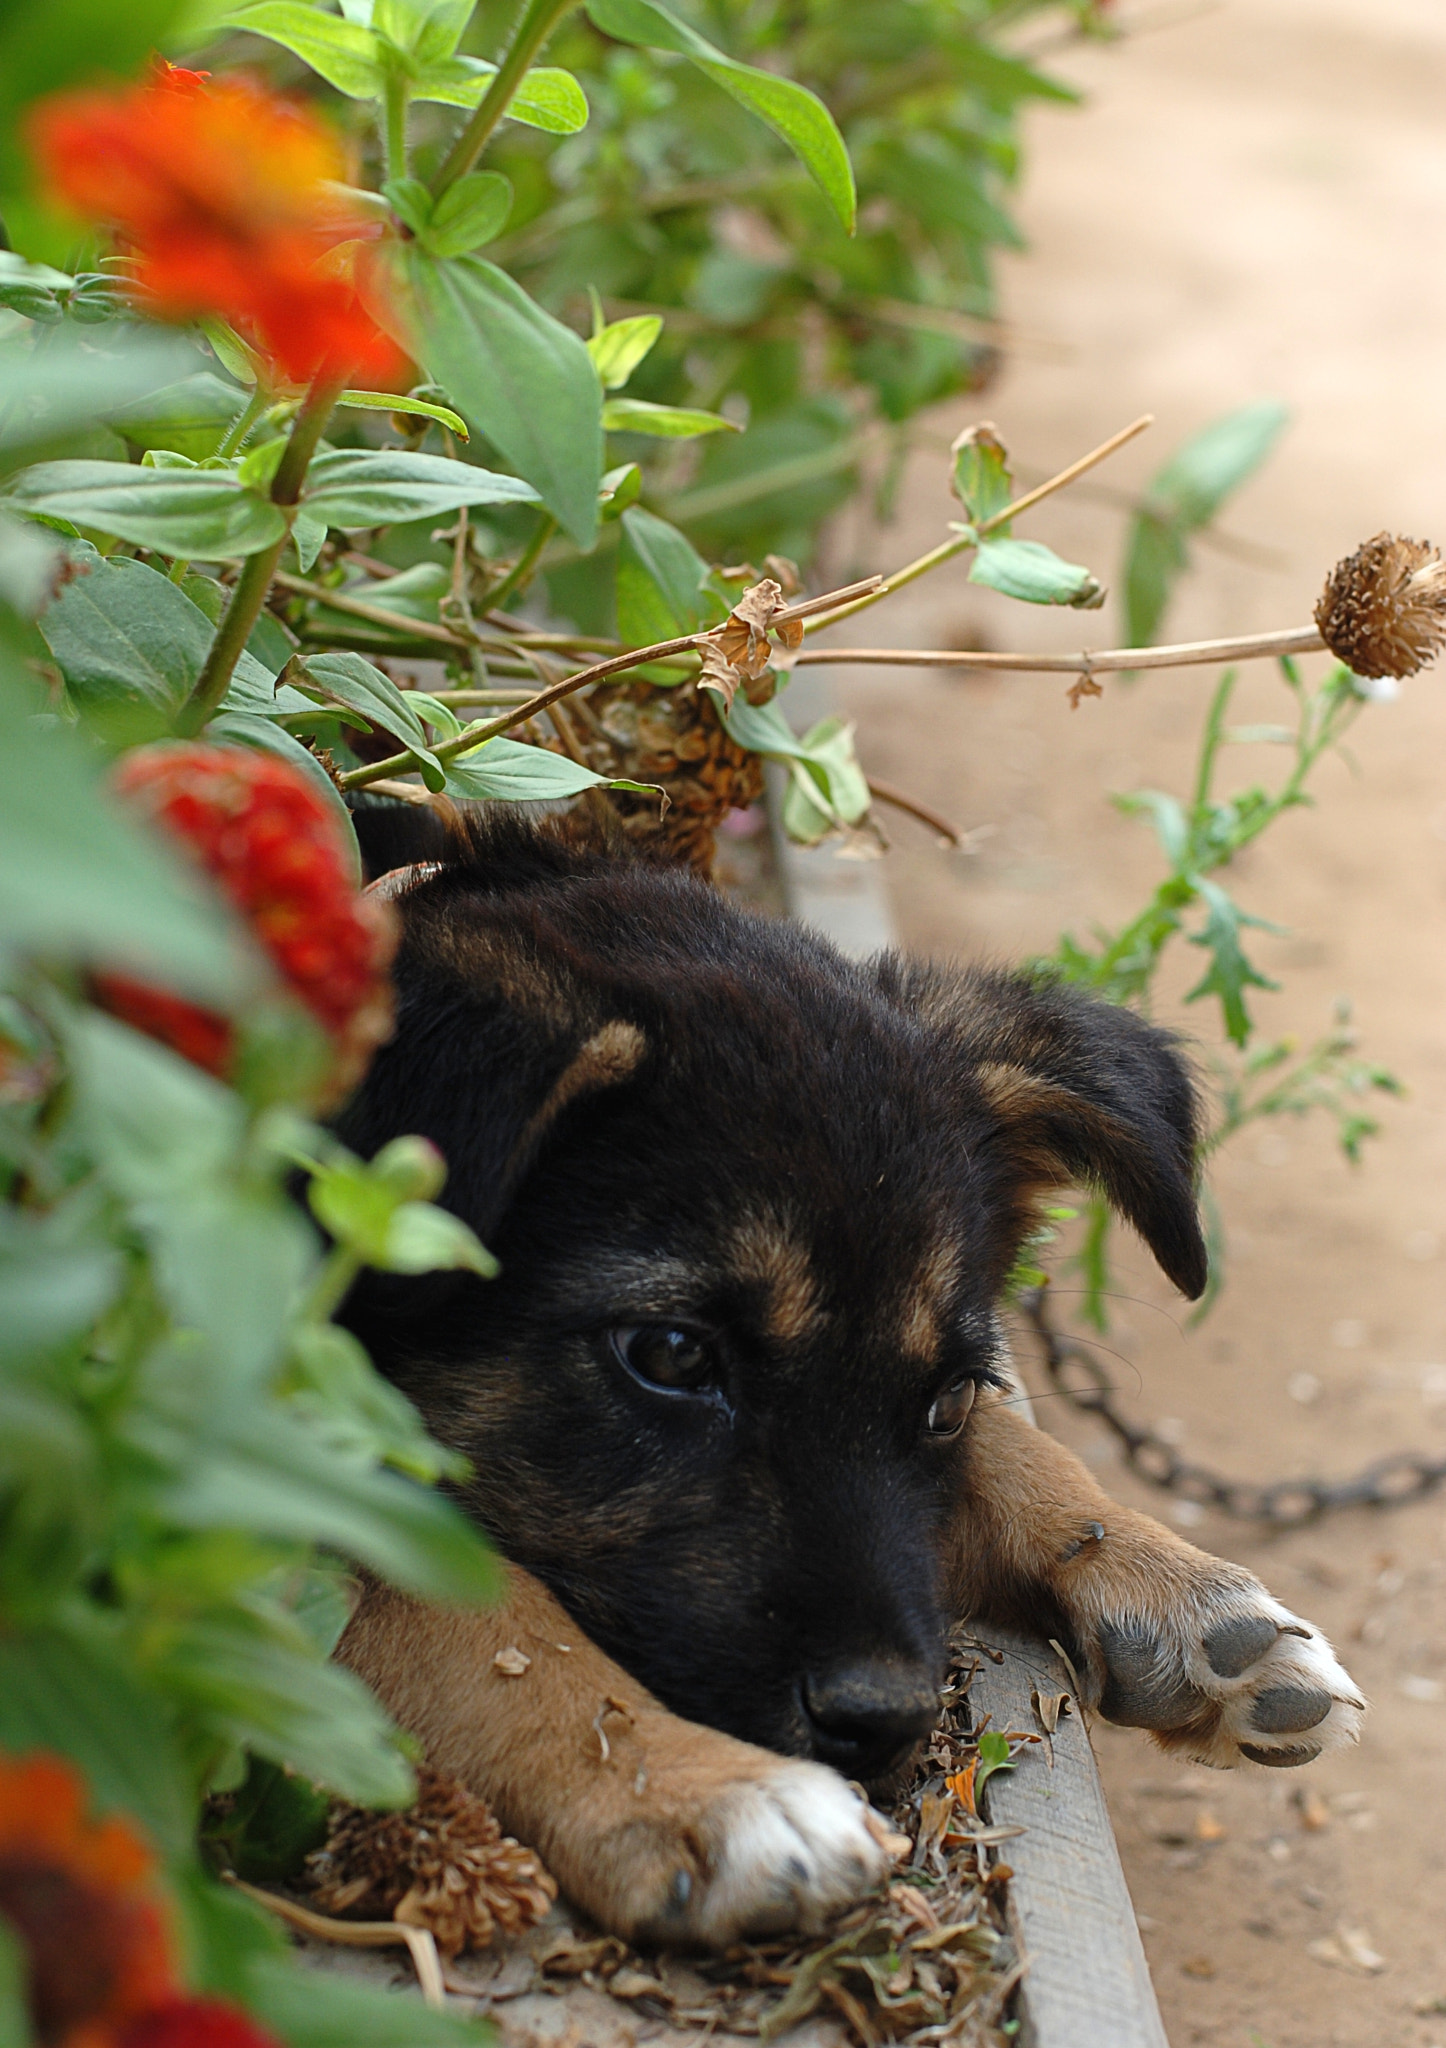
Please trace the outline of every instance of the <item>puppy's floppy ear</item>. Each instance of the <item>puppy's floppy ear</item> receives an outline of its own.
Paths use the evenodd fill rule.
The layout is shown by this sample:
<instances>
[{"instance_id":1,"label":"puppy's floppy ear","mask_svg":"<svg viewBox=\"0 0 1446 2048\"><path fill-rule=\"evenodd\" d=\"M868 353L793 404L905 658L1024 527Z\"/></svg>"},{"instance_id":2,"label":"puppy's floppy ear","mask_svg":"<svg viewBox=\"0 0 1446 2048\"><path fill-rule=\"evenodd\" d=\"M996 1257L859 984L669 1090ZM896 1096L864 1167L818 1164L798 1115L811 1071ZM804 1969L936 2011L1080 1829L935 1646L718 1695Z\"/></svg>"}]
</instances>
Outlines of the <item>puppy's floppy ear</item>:
<instances>
[{"instance_id":1,"label":"puppy's floppy ear","mask_svg":"<svg viewBox=\"0 0 1446 2048\"><path fill-rule=\"evenodd\" d=\"M956 975L883 962L880 976L896 1001L942 1033L959 1065L960 1084L977 1089L992 1115L1026 1191L1074 1180L1094 1185L1141 1232L1167 1276L1192 1300L1205 1290L1208 1260L1196 1208L1195 1153L1199 1137L1198 1108L1187 1069L1173 1038L1131 1012L1029 975L979 971Z\"/></svg>"}]
</instances>

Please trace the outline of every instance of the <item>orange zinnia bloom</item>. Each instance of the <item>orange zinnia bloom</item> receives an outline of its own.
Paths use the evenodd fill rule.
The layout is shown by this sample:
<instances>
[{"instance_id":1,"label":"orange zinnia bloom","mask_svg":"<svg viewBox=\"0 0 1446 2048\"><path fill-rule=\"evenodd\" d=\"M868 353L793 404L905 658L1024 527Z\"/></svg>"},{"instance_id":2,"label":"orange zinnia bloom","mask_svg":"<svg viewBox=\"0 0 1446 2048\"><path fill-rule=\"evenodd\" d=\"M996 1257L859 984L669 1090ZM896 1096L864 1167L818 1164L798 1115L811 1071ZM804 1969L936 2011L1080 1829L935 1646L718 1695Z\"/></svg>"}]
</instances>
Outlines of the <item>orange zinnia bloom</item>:
<instances>
[{"instance_id":1,"label":"orange zinnia bloom","mask_svg":"<svg viewBox=\"0 0 1446 2048\"><path fill-rule=\"evenodd\" d=\"M344 164L338 142L314 114L242 76L211 82L205 75L162 64L139 86L64 92L41 102L28 119L29 138L52 195L76 213L114 228L157 317L183 322L208 314L220 315L253 342L295 383L305 383L324 366L339 374L391 378L404 366L402 354L368 314L342 267L341 244L369 235L370 227L345 209L328 185L344 179Z\"/></svg>"},{"instance_id":2,"label":"orange zinnia bloom","mask_svg":"<svg viewBox=\"0 0 1446 2048\"><path fill-rule=\"evenodd\" d=\"M177 1996L170 1939L154 1887L154 1858L134 1830L121 1819L88 1820L84 1782L70 1765L55 1756L35 1755L21 1761L0 1756L0 1917L16 1934L26 1963L32 2024L38 2048L108 2048L144 2015L170 2004Z\"/></svg>"}]
</instances>

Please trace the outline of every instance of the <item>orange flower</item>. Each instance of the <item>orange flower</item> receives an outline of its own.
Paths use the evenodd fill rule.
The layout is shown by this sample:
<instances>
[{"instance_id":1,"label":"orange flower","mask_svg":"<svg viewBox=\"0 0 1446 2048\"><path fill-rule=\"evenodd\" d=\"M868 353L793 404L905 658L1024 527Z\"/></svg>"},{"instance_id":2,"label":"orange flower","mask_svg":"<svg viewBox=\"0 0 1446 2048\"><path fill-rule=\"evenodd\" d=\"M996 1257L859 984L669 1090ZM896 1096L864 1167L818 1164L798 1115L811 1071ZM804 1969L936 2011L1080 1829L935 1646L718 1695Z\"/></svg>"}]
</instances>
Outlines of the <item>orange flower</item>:
<instances>
[{"instance_id":1,"label":"orange flower","mask_svg":"<svg viewBox=\"0 0 1446 2048\"><path fill-rule=\"evenodd\" d=\"M21 1761L0 1756L0 1917L18 1938L27 1969L32 2025L38 2048L110 2048L144 2015L169 2004L177 1997L171 1943L154 1884L152 1855L132 1828L121 1819L87 1820L84 1782L66 1761L39 1753Z\"/></svg>"},{"instance_id":2,"label":"orange flower","mask_svg":"<svg viewBox=\"0 0 1446 2048\"><path fill-rule=\"evenodd\" d=\"M405 360L366 310L344 269L346 245L372 232L328 187L345 176L340 147L316 115L242 76L211 82L205 75L164 65L138 86L65 92L41 102L28 119L29 138L52 196L81 216L113 227L133 263L135 277L158 318L183 322L208 314L220 315L255 343L295 384L309 381L320 368L387 379L399 372Z\"/></svg>"}]
</instances>

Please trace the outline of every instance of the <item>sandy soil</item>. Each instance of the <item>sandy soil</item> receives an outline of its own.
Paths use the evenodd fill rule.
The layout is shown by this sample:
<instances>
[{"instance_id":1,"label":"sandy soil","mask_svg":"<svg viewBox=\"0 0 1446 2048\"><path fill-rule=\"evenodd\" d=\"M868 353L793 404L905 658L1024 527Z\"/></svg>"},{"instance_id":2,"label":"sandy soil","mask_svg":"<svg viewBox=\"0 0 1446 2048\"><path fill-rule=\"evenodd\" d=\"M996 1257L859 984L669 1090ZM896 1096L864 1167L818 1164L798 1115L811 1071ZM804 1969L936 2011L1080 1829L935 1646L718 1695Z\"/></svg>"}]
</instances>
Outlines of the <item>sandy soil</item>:
<instances>
[{"instance_id":1,"label":"sandy soil","mask_svg":"<svg viewBox=\"0 0 1446 2048\"><path fill-rule=\"evenodd\" d=\"M1120 503L1186 434L1226 410L1265 395L1286 399L1294 421L1275 458L1226 515L1235 550L1204 549L1170 620L1170 638L1304 623L1326 566L1382 526L1446 541L1446 144L1446 10L1439 0L1236 0L1161 23L1120 50L1059 52L1053 61L1087 91L1085 111L1036 114L1022 215L1033 249L1005 278L1008 316L1051 347L1020 348L986 405L1024 468L1043 474L1147 408L1160 424L1090 485L1040 511L1028 530L1103 573L1117 568L1124 527ZM1410 1085L1359 1171L1346 1167L1322 1124L1249 1132L1213 1173L1231 1237L1229 1291L1205 1327L1191 1333L1140 1247L1127 1247L1111 1340L1122 1391L1141 1415L1167 1418L1189 1453L1247 1475L1344 1470L1401 1445L1446 1450L1446 672L1438 668L1360 721L1348 764L1325 764L1318 810L1290 818L1232 872L1245 906L1290 928L1256 947L1283 990L1257 1000L1264 1027L1313 1039L1338 995L1351 995L1364 1047ZM1279 1540L1210 1515L1188 1526L1194 1540L1247 1563L1333 1635L1376 1705L1360 1750L1305 1774L1206 1775L1165 1763L1141 1738L1104 1729L1099 1751L1171 2041L1248 2048L1446 2046L1446 1494L1405 1510L1346 1513ZM859 669L837 673L868 766L971 827L997 828L966 858L901 822L889 872L898 919L912 946L944 955L1016 955L1140 903L1159 872L1151 835L1109 807L1109 790L1183 786L1212 673L1172 671L1069 712L1059 678L983 679ZM901 645L1109 645L1120 637L1117 611L1085 619L1025 612L947 571L870 615L870 639ZM894 525L840 536L838 574L900 562L931 543L950 513L940 456L917 457ZM1123 1498L1169 1514L1169 1505L1123 1473L1090 1424L1055 1420ZM1261 663L1243 688L1244 717L1279 718L1282 687ZM1243 782L1280 757L1233 750L1226 765ZM1214 1020L1176 1003L1172 1015L1208 1044Z\"/></svg>"}]
</instances>

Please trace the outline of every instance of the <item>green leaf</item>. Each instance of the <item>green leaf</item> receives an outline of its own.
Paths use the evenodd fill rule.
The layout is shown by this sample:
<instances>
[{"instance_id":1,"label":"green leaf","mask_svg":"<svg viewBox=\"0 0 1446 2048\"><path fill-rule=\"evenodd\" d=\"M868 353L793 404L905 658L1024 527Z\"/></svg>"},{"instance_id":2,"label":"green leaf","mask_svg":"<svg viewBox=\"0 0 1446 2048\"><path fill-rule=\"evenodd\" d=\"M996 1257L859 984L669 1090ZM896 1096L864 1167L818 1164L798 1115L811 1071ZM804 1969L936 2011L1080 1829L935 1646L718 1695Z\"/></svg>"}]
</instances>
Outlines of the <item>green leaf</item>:
<instances>
[{"instance_id":1,"label":"green leaf","mask_svg":"<svg viewBox=\"0 0 1446 2048\"><path fill-rule=\"evenodd\" d=\"M325 542L328 530L326 520L315 517L306 511L298 511L293 519L291 536L299 572L304 575L312 568Z\"/></svg>"},{"instance_id":2,"label":"green leaf","mask_svg":"<svg viewBox=\"0 0 1446 2048\"><path fill-rule=\"evenodd\" d=\"M27 620L38 616L50 599L56 579L65 564L65 553L54 536L0 512L0 603Z\"/></svg>"},{"instance_id":3,"label":"green leaf","mask_svg":"<svg viewBox=\"0 0 1446 2048\"><path fill-rule=\"evenodd\" d=\"M610 780L552 750L495 737L464 757L447 761L447 793L472 800L543 801L568 797L593 787L610 787L651 793L651 786L623 779Z\"/></svg>"},{"instance_id":4,"label":"green leaf","mask_svg":"<svg viewBox=\"0 0 1446 2048\"><path fill-rule=\"evenodd\" d=\"M294 1960L267 1959L251 1965L245 2003L257 2019L288 2048L476 2048L488 2038L471 2019L454 2012L430 2010L410 1993L376 1989L331 1972L298 1967Z\"/></svg>"},{"instance_id":5,"label":"green leaf","mask_svg":"<svg viewBox=\"0 0 1446 2048\"><path fill-rule=\"evenodd\" d=\"M776 699L759 707L749 704L740 694L724 714L725 727L740 744L791 769L797 766L816 789L820 800L812 806L832 825L856 822L869 808L868 791L852 753L852 728L843 728L842 743L835 719L824 720L802 740L794 735ZM802 827L811 821L796 808L794 817Z\"/></svg>"},{"instance_id":6,"label":"green leaf","mask_svg":"<svg viewBox=\"0 0 1446 2048\"><path fill-rule=\"evenodd\" d=\"M197 998L226 1005L265 984L260 958L249 950L223 909L174 854L125 818L100 785L101 762L79 737L64 728L32 722L33 690L7 657L0 655L0 750L5 758L7 787L0 813L0 960L9 953L110 964Z\"/></svg>"},{"instance_id":7,"label":"green leaf","mask_svg":"<svg viewBox=\"0 0 1446 2048\"><path fill-rule=\"evenodd\" d=\"M1244 914L1220 886L1202 877L1195 884L1207 905L1207 921L1203 932L1191 935L1190 943L1206 948L1212 956L1209 968L1198 984L1186 993L1185 1001L1194 1001L1213 994L1218 998L1227 1035L1238 1046L1244 1047L1253 1027L1244 1001L1247 988L1275 989L1278 985L1257 971L1244 954L1239 935L1242 924L1271 930L1260 920Z\"/></svg>"},{"instance_id":8,"label":"green leaf","mask_svg":"<svg viewBox=\"0 0 1446 2048\"><path fill-rule=\"evenodd\" d=\"M619 633L627 645L643 646L693 633L706 624L713 608L710 595L704 588L709 574L708 566L677 527L637 506L622 513L617 573L617 612Z\"/></svg>"},{"instance_id":9,"label":"green leaf","mask_svg":"<svg viewBox=\"0 0 1446 2048\"><path fill-rule=\"evenodd\" d=\"M337 405L358 409L384 411L395 414L419 415L441 422L464 443L470 438L468 429L461 416L446 406L409 395L402 399L397 393L357 391L343 391Z\"/></svg>"},{"instance_id":10,"label":"green leaf","mask_svg":"<svg viewBox=\"0 0 1446 2048\"><path fill-rule=\"evenodd\" d=\"M373 31L298 0L258 0L258 4L235 10L222 24L265 38L289 50L346 97L357 99L381 99L385 83L379 40Z\"/></svg>"},{"instance_id":11,"label":"green leaf","mask_svg":"<svg viewBox=\"0 0 1446 2048\"><path fill-rule=\"evenodd\" d=\"M190 1782L182 1767L168 1712L112 1650L54 1628L17 1633L0 1631L0 1748L16 1755L43 1749L69 1758L84 1775L97 1809L134 1815L163 1853L182 1854L189 1846L193 1819Z\"/></svg>"},{"instance_id":12,"label":"green leaf","mask_svg":"<svg viewBox=\"0 0 1446 2048\"><path fill-rule=\"evenodd\" d=\"M331 1323L301 1323L293 1333L289 1362L278 1388L292 1411L307 1416L316 1432L348 1459L386 1464L422 1483L468 1476L468 1462L432 1439L409 1400L374 1370L363 1348L351 1333ZM324 1598L331 1581L319 1579L310 1597L324 1606L304 1618L314 1633L324 1618L330 1633L322 1647L329 1654L348 1617L348 1607L333 1585L329 1601Z\"/></svg>"},{"instance_id":13,"label":"green leaf","mask_svg":"<svg viewBox=\"0 0 1446 2048\"><path fill-rule=\"evenodd\" d=\"M439 1270L469 1270L485 1278L496 1277L498 1263L463 1222L430 1202L402 1199L384 1177L358 1160L325 1165L313 1174L308 1193L311 1209L326 1231L376 1270L411 1273Z\"/></svg>"},{"instance_id":14,"label":"green leaf","mask_svg":"<svg viewBox=\"0 0 1446 2048\"><path fill-rule=\"evenodd\" d=\"M662 331L663 321L658 315L640 315L605 324L601 320L599 304L595 303L594 313L595 331L586 344L604 388L609 391L622 388L653 347Z\"/></svg>"},{"instance_id":15,"label":"green leaf","mask_svg":"<svg viewBox=\"0 0 1446 2048\"><path fill-rule=\"evenodd\" d=\"M442 258L463 255L496 238L504 229L514 201L511 181L496 171L474 171L459 179L442 193L432 210L430 221L419 231L421 240L433 255Z\"/></svg>"},{"instance_id":16,"label":"green leaf","mask_svg":"<svg viewBox=\"0 0 1446 2048\"><path fill-rule=\"evenodd\" d=\"M794 763L783 809L783 824L788 837L799 844L815 844L843 824L854 824L867 813L872 803L867 781L858 763L854 746L854 725L834 715L817 723L802 738L805 760ZM818 770L822 768L827 787L827 803L820 802Z\"/></svg>"},{"instance_id":17,"label":"green leaf","mask_svg":"<svg viewBox=\"0 0 1446 2048\"><path fill-rule=\"evenodd\" d=\"M38 464L20 474L8 487L8 502L23 510L63 519L175 557L208 559L257 553L286 533L285 517L266 497L246 489L235 476L217 470L152 468L97 461L58 461Z\"/></svg>"},{"instance_id":18,"label":"green leaf","mask_svg":"<svg viewBox=\"0 0 1446 2048\"><path fill-rule=\"evenodd\" d=\"M247 1604L192 1617L151 1660L155 1677L215 1737L262 1756L358 1802L400 1806L412 1795L414 1777L399 1748L397 1733L382 1707L358 1677L321 1657L292 1616L252 1596Z\"/></svg>"},{"instance_id":19,"label":"green leaf","mask_svg":"<svg viewBox=\"0 0 1446 2048\"><path fill-rule=\"evenodd\" d=\"M790 79L749 67L724 54L653 0L586 0L586 10L597 28L621 42L671 51L685 56L778 134L819 184L846 230L853 233L856 203L853 175L845 145L829 111L817 96Z\"/></svg>"},{"instance_id":20,"label":"green leaf","mask_svg":"<svg viewBox=\"0 0 1446 2048\"><path fill-rule=\"evenodd\" d=\"M976 526L993 518L1008 506L1013 496L1013 485L1006 452L991 422L981 422L963 431L954 441L951 452L954 458L952 488L964 507L969 521Z\"/></svg>"},{"instance_id":21,"label":"green leaf","mask_svg":"<svg viewBox=\"0 0 1446 2048\"><path fill-rule=\"evenodd\" d=\"M980 1736L978 1744L978 1760L973 1781L976 1803L990 1777L999 1771L1010 1770L1016 1767L1010 1756L1008 1739L1001 1731L989 1730Z\"/></svg>"},{"instance_id":22,"label":"green leaf","mask_svg":"<svg viewBox=\"0 0 1446 2048\"><path fill-rule=\"evenodd\" d=\"M453 510L460 506L537 502L538 492L520 478L496 473L444 457L405 450L335 450L317 456L310 466L301 501L307 514L334 527L357 528L396 524Z\"/></svg>"},{"instance_id":23,"label":"green leaf","mask_svg":"<svg viewBox=\"0 0 1446 2048\"><path fill-rule=\"evenodd\" d=\"M111 416L114 427L128 441L145 450L156 448L177 451L198 461L213 454L246 405L248 393L209 372L201 372L120 409Z\"/></svg>"},{"instance_id":24,"label":"green leaf","mask_svg":"<svg viewBox=\"0 0 1446 2048\"><path fill-rule=\"evenodd\" d=\"M1168 793L1147 790L1116 796L1113 800L1115 806L1123 815L1147 815L1154 827L1158 841L1175 875L1185 876L1191 862L1190 828L1183 809L1178 800Z\"/></svg>"},{"instance_id":25,"label":"green leaf","mask_svg":"<svg viewBox=\"0 0 1446 2048\"><path fill-rule=\"evenodd\" d=\"M244 1414L230 1414L211 1441L188 1441L185 1465L158 1497L157 1510L185 1526L200 1529L245 1529L256 1535L321 1544L370 1567L387 1580L424 1597L473 1604L493 1598L501 1582L497 1565L478 1532L448 1499L397 1474L341 1460L325 1437L284 1412L254 1407Z\"/></svg>"},{"instance_id":26,"label":"green leaf","mask_svg":"<svg viewBox=\"0 0 1446 2048\"><path fill-rule=\"evenodd\" d=\"M0 1922L0 2048L33 2048L33 2037L30 2025L28 1991L29 1972L28 1961L17 1936L5 1922Z\"/></svg>"},{"instance_id":27,"label":"green leaf","mask_svg":"<svg viewBox=\"0 0 1446 2048\"><path fill-rule=\"evenodd\" d=\"M147 706L167 719L185 702L200 673L215 633L211 622L183 590L149 566L124 557L109 561L85 544L70 550L80 571L40 618L40 630L65 680L69 699L81 713L116 731L128 713ZM271 697L271 680L255 658L243 652L236 667L240 684Z\"/></svg>"},{"instance_id":28,"label":"green leaf","mask_svg":"<svg viewBox=\"0 0 1446 2048\"><path fill-rule=\"evenodd\" d=\"M121 407L170 386L196 369L196 353L188 343L142 330L140 337L128 331L123 339L99 351L65 335L48 338L44 351L33 351L12 345L0 348L0 448L9 453L74 433Z\"/></svg>"},{"instance_id":29,"label":"green leaf","mask_svg":"<svg viewBox=\"0 0 1446 2048\"><path fill-rule=\"evenodd\" d=\"M1211 523L1224 502L1265 460L1289 417L1287 408L1276 400L1256 402L1211 423L1176 450L1149 485L1130 532L1125 567L1128 643L1146 645L1158 634L1176 580L1190 562L1185 537Z\"/></svg>"},{"instance_id":30,"label":"green leaf","mask_svg":"<svg viewBox=\"0 0 1446 2048\"><path fill-rule=\"evenodd\" d=\"M204 1844L224 1850L226 1866L247 1882L263 1883L300 1878L305 1857L327 1839L330 1800L314 1783L265 1759L251 1757L244 1783L222 1813L207 1818L201 1833Z\"/></svg>"},{"instance_id":31,"label":"green leaf","mask_svg":"<svg viewBox=\"0 0 1446 2048\"><path fill-rule=\"evenodd\" d=\"M526 74L507 109L507 118L546 132L565 135L581 131L587 124L590 110L582 88L572 73L552 67L536 67ZM459 56L426 67L412 86L413 98L469 107L479 105L498 67L478 59Z\"/></svg>"},{"instance_id":32,"label":"green leaf","mask_svg":"<svg viewBox=\"0 0 1446 2048\"><path fill-rule=\"evenodd\" d=\"M605 430L638 433L654 437L686 438L726 431L740 432L738 423L722 415L701 409L668 406L628 397L605 400L601 419Z\"/></svg>"},{"instance_id":33,"label":"green leaf","mask_svg":"<svg viewBox=\"0 0 1446 2048\"><path fill-rule=\"evenodd\" d=\"M1039 542L987 537L980 540L968 580L995 589L1012 598L1029 603L1095 609L1102 605L1107 593L1087 568L1067 563Z\"/></svg>"},{"instance_id":34,"label":"green leaf","mask_svg":"<svg viewBox=\"0 0 1446 2048\"><path fill-rule=\"evenodd\" d=\"M591 548L597 528L597 493L603 465L600 385L583 340L533 302L509 276L477 256L437 259L414 243L401 254L402 279L417 331L413 345L430 374L538 493L578 547Z\"/></svg>"},{"instance_id":35,"label":"green leaf","mask_svg":"<svg viewBox=\"0 0 1446 2048\"><path fill-rule=\"evenodd\" d=\"M287 682L305 691L311 685L318 696L351 706L416 753L423 764L424 781L430 790L441 792L446 774L431 750L427 732L417 709L390 678L355 652L309 656L292 664L286 672Z\"/></svg>"}]
</instances>

